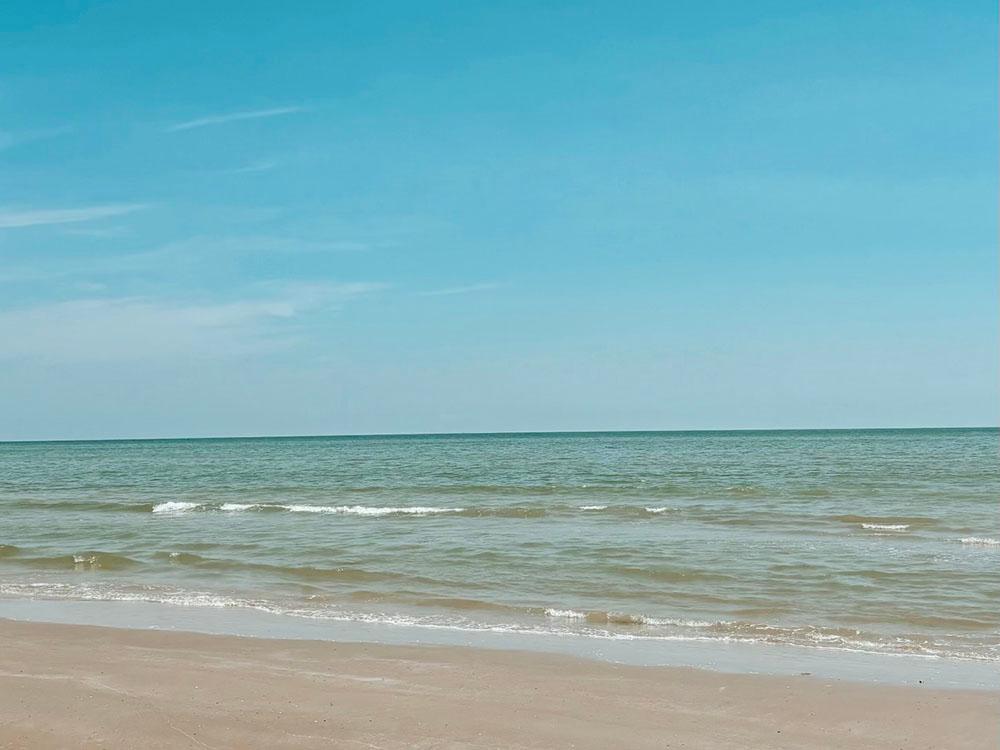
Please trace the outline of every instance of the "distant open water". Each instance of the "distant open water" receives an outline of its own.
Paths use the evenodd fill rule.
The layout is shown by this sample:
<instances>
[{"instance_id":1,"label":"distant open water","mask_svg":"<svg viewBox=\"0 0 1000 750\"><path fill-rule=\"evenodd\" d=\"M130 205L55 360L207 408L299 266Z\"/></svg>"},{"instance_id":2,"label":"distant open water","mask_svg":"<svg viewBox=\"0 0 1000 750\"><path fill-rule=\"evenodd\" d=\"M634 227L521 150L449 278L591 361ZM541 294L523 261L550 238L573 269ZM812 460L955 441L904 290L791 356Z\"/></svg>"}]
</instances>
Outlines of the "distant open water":
<instances>
[{"instance_id":1,"label":"distant open water","mask_svg":"<svg viewBox=\"0 0 1000 750\"><path fill-rule=\"evenodd\" d=\"M661 639L759 643L1000 662L1000 465L997 429L930 430L616 433L18 443L0 443L0 598L148 601L184 606L248 608L314 620L377 622L447 629L558 634L607 639Z\"/></svg>"}]
</instances>

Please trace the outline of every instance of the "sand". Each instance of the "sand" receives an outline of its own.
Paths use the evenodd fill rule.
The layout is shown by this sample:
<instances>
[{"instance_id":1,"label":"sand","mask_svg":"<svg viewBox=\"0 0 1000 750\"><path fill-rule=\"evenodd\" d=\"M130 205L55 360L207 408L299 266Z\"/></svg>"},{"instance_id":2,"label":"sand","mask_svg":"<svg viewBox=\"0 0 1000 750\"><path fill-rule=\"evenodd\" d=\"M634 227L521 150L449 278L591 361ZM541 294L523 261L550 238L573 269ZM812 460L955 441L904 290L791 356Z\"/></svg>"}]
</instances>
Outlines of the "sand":
<instances>
[{"instance_id":1,"label":"sand","mask_svg":"<svg viewBox=\"0 0 1000 750\"><path fill-rule=\"evenodd\" d=\"M1000 693L887 686L799 677L732 675L683 668L633 667L533 653L422 646L408 647L265 639L0 621L0 748L713 748L862 748L866 750L911 748L996 750L1000 745Z\"/></svg>"}]
</instances>

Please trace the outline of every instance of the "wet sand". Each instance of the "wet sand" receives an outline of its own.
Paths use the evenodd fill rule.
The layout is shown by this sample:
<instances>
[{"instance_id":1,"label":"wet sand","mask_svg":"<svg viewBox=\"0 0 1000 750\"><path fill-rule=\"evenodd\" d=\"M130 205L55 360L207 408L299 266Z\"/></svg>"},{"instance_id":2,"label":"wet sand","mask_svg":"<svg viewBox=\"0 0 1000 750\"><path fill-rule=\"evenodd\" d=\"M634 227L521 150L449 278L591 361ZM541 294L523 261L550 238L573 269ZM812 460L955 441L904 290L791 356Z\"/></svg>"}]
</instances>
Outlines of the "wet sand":
<instances>
[{"instance_id":1,"label":"wet sand","mask_svg":"<svg viewBox=\"0 0 1000 750\"><path fill-rule=\"evenodd\" d=\"M622 666L553 655L431 646L410 647L260 639L19 622L0 620L0 748L612 748L856 748L865 750L914 748L995 750L1000 744L1000 693L888 686L800 677L733 675L680 668Z\"/></svg>"}]
</instances>

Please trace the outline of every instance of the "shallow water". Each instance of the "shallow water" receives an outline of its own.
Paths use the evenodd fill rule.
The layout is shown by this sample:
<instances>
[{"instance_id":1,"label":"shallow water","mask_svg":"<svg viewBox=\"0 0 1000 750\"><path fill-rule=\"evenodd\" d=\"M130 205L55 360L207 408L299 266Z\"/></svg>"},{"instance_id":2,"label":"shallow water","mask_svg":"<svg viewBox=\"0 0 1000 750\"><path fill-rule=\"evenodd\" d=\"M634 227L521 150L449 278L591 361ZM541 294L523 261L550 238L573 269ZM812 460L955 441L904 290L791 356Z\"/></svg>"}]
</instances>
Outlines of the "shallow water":
<instances>
[{"instance_id":1,"label":"shallow water","mask_svg":"<svg viewBox=\"0 0 1000 750\"><path fill-rule=\"evenodd\" d=\"M317 623L387 623L442 631L574 636L606 640L740 643L1000 662L1000 464L996 429L956 430L620 433L138 441L0 444L0 595L10 598L142 601L197 607L249 609Z\"/></svg>"}]
</instances>

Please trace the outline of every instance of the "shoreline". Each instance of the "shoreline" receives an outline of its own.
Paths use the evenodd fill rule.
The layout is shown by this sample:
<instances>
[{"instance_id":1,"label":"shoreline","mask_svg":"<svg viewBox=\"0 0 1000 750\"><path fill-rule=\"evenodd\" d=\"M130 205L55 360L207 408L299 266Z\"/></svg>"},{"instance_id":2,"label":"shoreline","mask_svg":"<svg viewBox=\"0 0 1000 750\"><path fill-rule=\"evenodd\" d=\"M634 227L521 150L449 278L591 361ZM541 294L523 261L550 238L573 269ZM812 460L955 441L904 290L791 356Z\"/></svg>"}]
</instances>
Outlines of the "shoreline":
<instances>
[{"instance_id":1,"label":"shoreline","mask_svg":"<svg viewBox=\"0 0 1000 750\"><path fill-rule=\"evenodd\" d=\"M552 655L638 667L689 668L719 673L788 677L806 673L821 678L877 685L913 686L922 685L931 688L1000 691L1000 677L995 662L850 650L818 646L811 647L725 641L716 639L695 640L637 636L623 639L499 629L475 629L394 623L376 620L336 620L295 616L250 608L215 606L187 606L142 600L91 600L0 597L0 620L86 626L279 640L399 647L423 646L464 648Z\"/></svg>"},{"instance_id":2,"label":"shoreline","mask_svg":"<svg viewBox=\"0 0 1000 750\"><path fill-rule=\"evenodd\" d=\"M813 677L731 674L679 667L643 667L592 661L564 655L443 646L403 646L274 639L0 620L0 642L4 659L0 677L0 747L120 747L177 748L296 747L605 748L629 738L628 747L894 749L905 747L992 748L997 741L1000 692L866 684Z\"/></svg>"}]
</instances>

